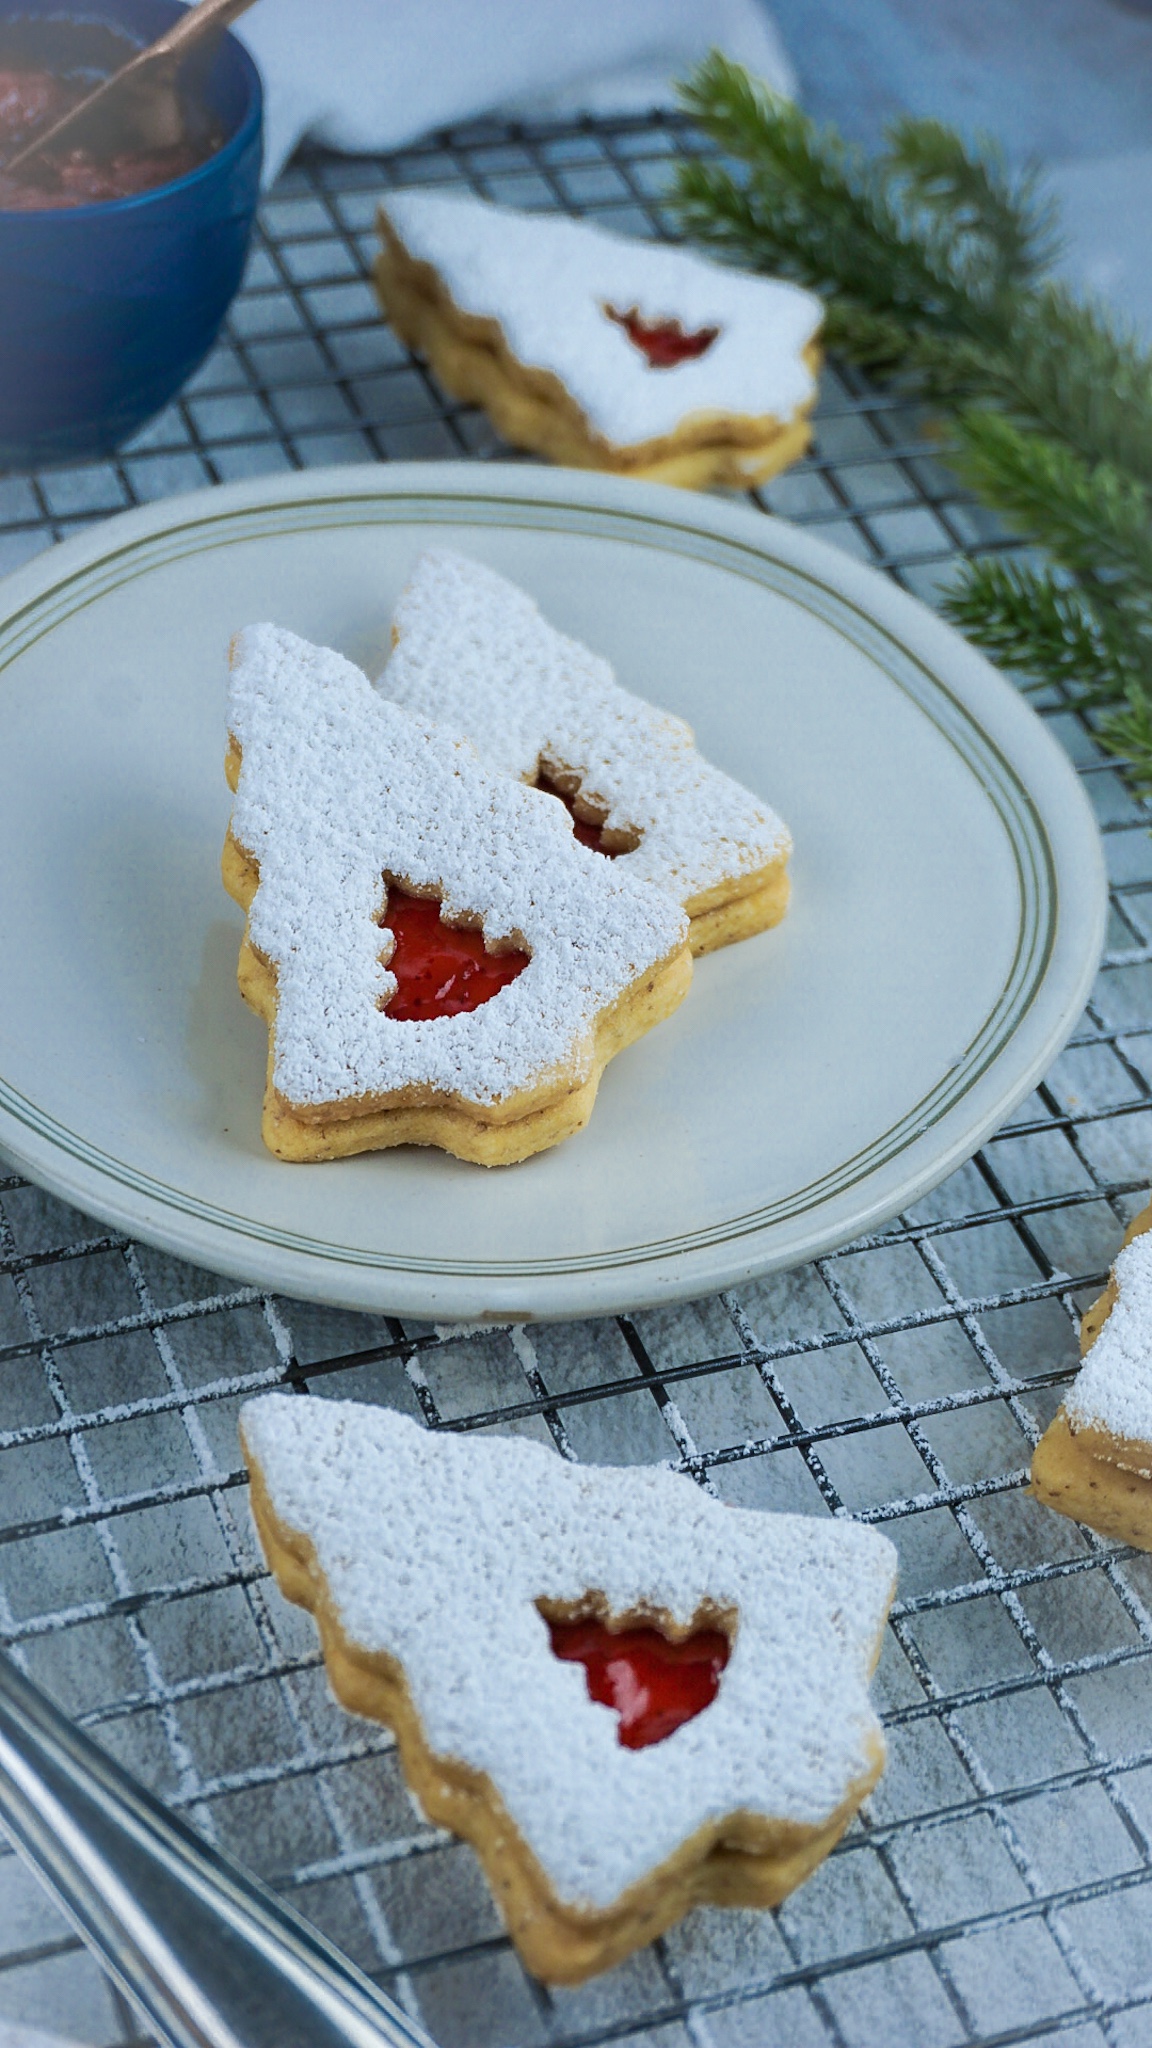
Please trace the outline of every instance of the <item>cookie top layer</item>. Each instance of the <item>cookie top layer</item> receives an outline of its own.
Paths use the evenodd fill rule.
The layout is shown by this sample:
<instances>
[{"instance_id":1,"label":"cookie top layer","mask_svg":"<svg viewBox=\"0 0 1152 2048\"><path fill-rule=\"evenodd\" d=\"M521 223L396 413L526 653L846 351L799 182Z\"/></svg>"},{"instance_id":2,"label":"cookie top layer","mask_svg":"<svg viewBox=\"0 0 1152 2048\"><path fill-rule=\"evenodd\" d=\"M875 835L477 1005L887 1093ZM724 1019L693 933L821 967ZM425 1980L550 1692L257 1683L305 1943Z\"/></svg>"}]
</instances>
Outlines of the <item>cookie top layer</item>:
<instances>
[{"instance_id":1,"label":"cookie top layer","mask_svg":"<svg viewBox=\"0 0 1152 2048\"><path fill-rule=\"evenodd\" d=\"M1152 1445L1152 1234L1144 1230L1119 1252L1113 1271L1118 1291L1116 1299L1063 1405L1074 1428L1095 1428L1127 1440Z\"/></svg>"},{"instance_id":2,"label":"cookie top layer","mask_svg":"<svg viewBox=\"0 0 1152 2048\"><path fill-rule=\"evenodd\" d=\"M561 768L580 775L582 796L606 809L609 829L641 834L639 845L613 865L635 877L669 889L685 904L728 880L755 872L791 851L789 830L767 805L700 755L687 724L621 688L607 662L548 624L527 594L487 567L445 549L422 555L394 613L398 642L379 685L395 700L470 737L486 760L520 779Z\"/></svg>"},{"instance_id":3,"label":"cookie top layer","mask_svg":"<svg viewBox=\"0 0 1152 2048\"><path fill-rule=\"evenodd\" d=\"M332 1104L415 1086L479 1105L492 1104L556 1076L587 1078L595 1020L642 974L685 942L686 922L677 907L577 842L561 805L483 766L471 746L384 699L352 663L270 624L241 632L235 644L227 722L243 756L232 821L233 837L260 865L260 882L248 916L250 941L276 969L278 994L273 1078L282 1095L293 1104ZM483 1006L466 1014L413 1022L394 1019L379 1007L397 988L381 957L392 935L377 922L386 903L385 875L419 893L439 895L448 921L480 920L489 944L514 943L532 955L524 971Z\"/></svg>"},{"instance_id":4,"label":"cookie top layer","mask_svg":"<svg viewBox=\"0 0 1152 2048\"><path fill-rule=\"evenodd\" d=\"M380 210L411 257L434 267L458 309L500 323L510 352L520 363L553 373L574 397L592 428L617 445L628 446L670 434L694 414L726 414L787 421L814 397L814 377L801 352L820 329L820 300L795 285L719 265L689 250L620 237L595 226L558 216L523 214L473 198L417 191L390 194ZM606 307L625 314L635 307L646 321L678 321L686 333L720 330L704 354L670 368L655 369Z\"/></svg>"},{"instance_id":5,"label":"cookie top layer","mask_svg":"<svg viewBox=\"0 0 1152 2048\"><path fill-rule=\"evenodd\" d=\"M248 1457L260 1467L278 1521L309 1540L344 1635L355 1645L399 1660L430 1748L488 1774L515 1825L563 1901L604 1908L700 1830L737 1812L813 1826L826 1822L875 1764L879 1733L867 1696L869 1670L895 1577L894 1546L875 1530L845 1521L758 1513L724 1506L687 1479L658 1468L582 1468L530 1440L432 1434L388 1409L272 1394L245 1406L241 1422ZM538 1602L574 1606L599 1595L611 1616L656 1613L686 1631L705 1613L735 1614L735 1644L715 1701L665 1740L636 1751L620 1745L615 1712L589 1699L582 1667L554 1657Z\"/></svg>"}]
</instances>

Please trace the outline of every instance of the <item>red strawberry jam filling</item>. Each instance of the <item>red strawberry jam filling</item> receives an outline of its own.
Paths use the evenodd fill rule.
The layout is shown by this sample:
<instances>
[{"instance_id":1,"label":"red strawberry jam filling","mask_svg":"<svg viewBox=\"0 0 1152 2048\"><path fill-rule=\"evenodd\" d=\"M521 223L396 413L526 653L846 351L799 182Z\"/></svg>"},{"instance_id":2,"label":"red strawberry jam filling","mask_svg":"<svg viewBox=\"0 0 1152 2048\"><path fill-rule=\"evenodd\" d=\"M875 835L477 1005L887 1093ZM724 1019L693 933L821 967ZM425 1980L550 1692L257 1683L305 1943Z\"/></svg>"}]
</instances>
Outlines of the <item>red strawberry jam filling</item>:
<instances>
[{"instance_id":1,"label":"red strawberry jam filling","mask_svg":"<svg viewBox=\"0 0 1152 2048\"><path fill-rule=\"evenodd\" d=\"M578 817L575 810L575 794L568 794L546 776L540 774L535 785L554 796L565 806L573 820L573 834L579 843L610 858L616 858L619 851L625 850L604 846L601 827Z\"/></svg>"},{"instance_id":2,"label":"red strawberry jam filling","mask_svg":"<svg viewBox=\"0 0 1152 2048\"><path fill-rule=\"evenodd\" d=\"M584 1663L590 1698L615 1709L619 1717L619 1742L632 1750L660 1742L714 1701L732 1647L725 1631L701 1628L681 1642L673 1642L652 1627L639 1627L612 1633L599 1619L549 1620L552 1650L560 1660Z\"/></svg>"},{"instance_id":3,"label":"red strawberry jam filling","mask_svg":"<svg viewBox=\"0 0 1152 2048\"><path fill-rule=\"evenodd\" d=\"M133 196L185 175L218 145L218 137L206 142L179 141L167 147L142 149L125 148L102 154L62 139L60 146L31 159L12 176L4 175L3 163L30 143L37 132L46 131L93 89L99 79L89 75L60 76L50 70L6 62L0 56L0 210L38 211L56 209Z\"/></svg>"},{"instance_id":4,"label":"red strawberry jam filling","mask_svg":"<svg viewBox=\"0 0 1152 2048\"><path fill-rule=\"evenodd\" d=\"M392 885L378 921L392 932L396 944L387 965L400 986L383 1007L389 1017L402 1022L456 1015L479 1008L518 976L529 963L529 954L515 949L497 953L487 952L481 931L444 925L438 899L413 896Z\"/></svg>"},{"instance_id":5,"label":"red strawberry jam filling","mask_svg":"<svg viewBox=\"0 0 1152 2048\"><path fill-rule=\"evenodd\" d=\"M703 328L693 333L686 332L678 319L646 320L635 305L624 312L610 305L605 305L604 310L608 318L620 326L634 345L645 355L651 368L660 369L674 367L686 361L701 358L720 334L717 326Z\"/></svg>"}]
</instances>

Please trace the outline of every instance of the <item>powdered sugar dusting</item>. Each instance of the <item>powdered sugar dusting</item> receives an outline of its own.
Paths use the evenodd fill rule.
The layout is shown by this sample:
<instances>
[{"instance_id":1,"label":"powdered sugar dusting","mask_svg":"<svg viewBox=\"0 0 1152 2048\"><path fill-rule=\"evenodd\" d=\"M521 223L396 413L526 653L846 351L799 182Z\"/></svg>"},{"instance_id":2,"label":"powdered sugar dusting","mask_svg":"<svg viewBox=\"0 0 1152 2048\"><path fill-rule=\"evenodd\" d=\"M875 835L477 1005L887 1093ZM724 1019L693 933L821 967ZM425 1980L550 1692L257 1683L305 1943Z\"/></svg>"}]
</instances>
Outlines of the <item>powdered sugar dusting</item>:
<instances>
[{"instance_id":1,"label":"powdered sugar dusting","mask_svg":"<svg viewBox=\"0 0 1152 2048\"><path fill-rule=\"evenodd\" d=\"M261 624L239 635L231 677L229 726L244 755L233 815L233 836L260 865L260 884L249 913L250 938L278 973L273 1079L287 1100L308 1105L343 1101L417 1085L471 1103L492 1104L571 1066L578 1081L587 1077L594 1021L638 976L682 944L687 926L677 908L575 841L561 806L485 767L469 745L384 699L349 661L275 626ZM441 895L447 918L479 917L488 943L522 942L533 957L518 978L473 1012L428 1020L399 1022L377 1006L397 985L379 959L391 936L376 921L385 904L384 871L416 889Z\"/></svg>"},{"instance_id":2,"label":"powdered sugar dusting","mask_svg":"<svg viewBox=\"0 0 1152 2048\"><path fill-rule=\"evenodd\" d=\"M526 594L492 570L453 552L437 549L421 557L395 612L399 641L379 685L395 700L470 737L487 761L519 778L534 779L542 764L578 773L584 797L606 807L609 829L642 834L639 845L615 864L638 878L672 890L685 903L730 878L752 873L790 851L790 835L777 815L736 781L703 759L686 724L621 688L607 662L551 626Z\"/></svg>"},{"instance_id":3,"label":"powdered sugar dusting","mask_svg":"<svg viewBox=\"0 0 1152 2048\"><path fill-rule=\"evenodd\" d=\"M1152 1446L1152 1234L1143 1231L1120 1251L1114 1267L1119 1295L1086 1358L1064 1405L1074 1428L1091 1427Z\"/></svg>"},{"instance_id":4,"label":"powdered sugar dusting","mask_svg":"<svg viewBox=\"0 0 1152 2048\"><path fill-rule=\"evenodd\" d=\"M310 1538L346 1635L357 1645L400 1660L430 1748L489 1774L519 1831L563 1900L605 1908L699 1829L738 1811L812 1826L827 1820L867 1770L878 1731L867 1693L869 1660L895 1577L895 1549L879 1532L843 1521L765 1514L723 1506L686 1479L657 1468L580 1468L530 1440L434 1435L388 1409L275 1394L248 1404L241 1415L245 1439L282 1524ZM657 1608L688 1628L706 1606L738 1613L736 1641L715 1702L661 1743L633 1751L619 1745L615 1713L589 1700L582 1668L555 1659L537 1601L574 1604L591 1593L603 1594L613 1614Z\"/></svg>"},{"instance_id":5,"label":"powdered sugar dusting","mask_svg":"<svg viewBox=\"0 0 1152 2048\"><path fill-rule=\"evenodd\" d=\"M719 413L787 421L814 396L814 380L801 352L820 329L820 300L797 286L720 265L687 249L626 239L587 223L551 215L526 215L473 198L417 191L389 194L382 211L411 257L435 267L457 308L498 322L517 362L552 372L565 385L593 428L616 445L628 446L670 434L695 413ZM719 335L702 357L656 371L604 306L625 312L636 306L645 321L678 320L688 334L716 326Z\"/></svg>"}]
</instances>

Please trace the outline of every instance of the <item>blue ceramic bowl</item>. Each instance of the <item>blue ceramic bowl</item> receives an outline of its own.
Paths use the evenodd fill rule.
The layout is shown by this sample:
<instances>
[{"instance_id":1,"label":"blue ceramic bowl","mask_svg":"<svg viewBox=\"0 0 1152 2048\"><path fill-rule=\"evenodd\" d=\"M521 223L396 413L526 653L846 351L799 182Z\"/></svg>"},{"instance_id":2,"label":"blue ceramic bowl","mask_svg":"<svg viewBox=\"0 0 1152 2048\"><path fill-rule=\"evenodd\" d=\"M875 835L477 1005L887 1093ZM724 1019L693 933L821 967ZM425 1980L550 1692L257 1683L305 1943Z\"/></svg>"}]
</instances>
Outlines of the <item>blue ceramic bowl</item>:
<instances>
[{"instance_id":1,"label":"blue ceramic bowl","mask_svg":"<svg viewBox=\"0 0 1152 2048\"><path fill-rule=\"evenodd\" d=\"M112 451L166 404L208 352L241 279L258 195L261 154L262 97L258 73L241 43L225 34L194 89L227 137L217 153L177 180L130 198L35 212L0 209L0 468L17 468L89 458ZM0 0L0 34L6 22L55 19L105 23L140 44L153 40L185 10L175 0Z\"/></svg>"}]
</instances>

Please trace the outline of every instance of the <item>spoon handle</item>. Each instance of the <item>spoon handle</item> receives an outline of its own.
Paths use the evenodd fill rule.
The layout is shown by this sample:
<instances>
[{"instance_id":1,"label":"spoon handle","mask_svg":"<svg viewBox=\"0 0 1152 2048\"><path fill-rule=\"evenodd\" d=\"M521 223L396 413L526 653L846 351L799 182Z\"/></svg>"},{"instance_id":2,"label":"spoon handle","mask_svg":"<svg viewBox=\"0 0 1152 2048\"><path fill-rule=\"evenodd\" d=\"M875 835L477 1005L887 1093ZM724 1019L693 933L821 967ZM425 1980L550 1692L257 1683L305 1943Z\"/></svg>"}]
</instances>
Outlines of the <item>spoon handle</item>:
<instances>
[{"instance_id":1,"label":"spoon handle","mask_svg":"<svg viewBox=\"0 0 1152 2048\"><path fill-rule=\"evenodd\" d=\"M277 1897L205 1844L61 1714L6 1656L0 1655L0 1824L48 1886L77 1930L93 1947L170 2048L435 2048L428 2035Z\"/></svg>"},{"instance_id":2,"label":"spoon handle","mask_svg":"<svg viewBox=\"0 0 1152 2048\"><path fill-rule=\"evenodd\" d=\"M224 29L254 4L256 0L197 0L197 4L189 8L172 27L144 50L129 68L138 73L138 68L157 60L183 55L203 37Z\"/></svg>"}]
</instances>

